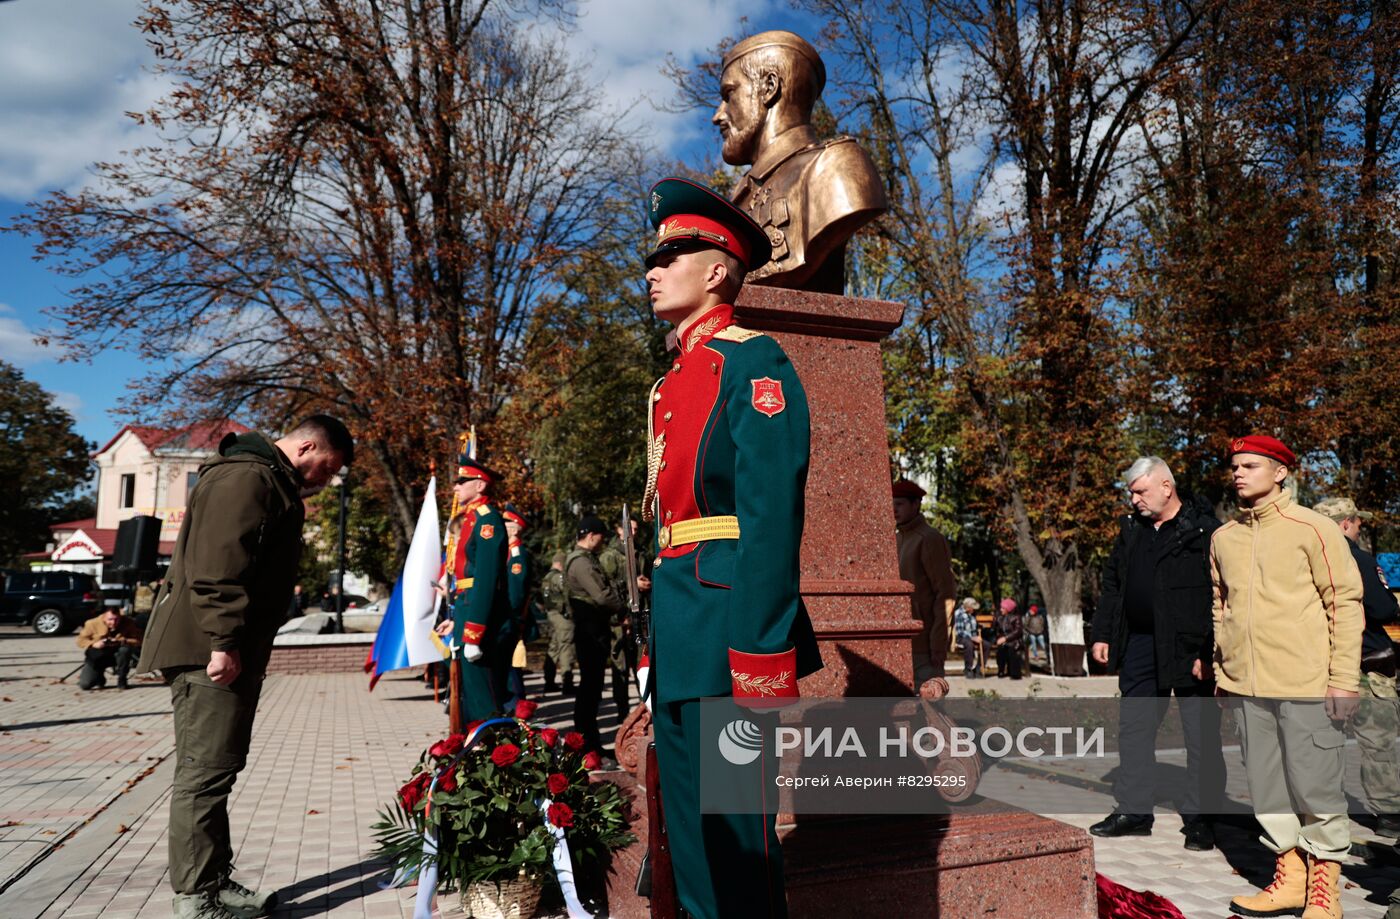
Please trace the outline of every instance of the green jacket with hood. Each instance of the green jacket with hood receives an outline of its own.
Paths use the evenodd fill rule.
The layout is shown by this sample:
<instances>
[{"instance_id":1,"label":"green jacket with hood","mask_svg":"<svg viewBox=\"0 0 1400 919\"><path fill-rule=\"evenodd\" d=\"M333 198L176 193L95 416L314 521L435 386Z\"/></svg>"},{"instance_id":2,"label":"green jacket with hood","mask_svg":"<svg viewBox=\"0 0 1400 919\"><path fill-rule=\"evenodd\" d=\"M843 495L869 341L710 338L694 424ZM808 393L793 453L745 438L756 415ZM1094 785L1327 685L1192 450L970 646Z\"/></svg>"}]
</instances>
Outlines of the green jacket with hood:
<instances>
[{"instance_id":1,"label":"green jacket with hood","mask_svg":"<svg viewBox=\"0 0 1400 919\"><path fill-rule=\"evenodd\" d=\"M300 495L301 478L286 456L261 434L227 435L219 445L218 454L201 466L197 482L191 493L170 566L150 619L138 672L181 667L204 667L214 651L240 651L243 672L260 677L265 670L276 631L284 622L300 559L305 508Z\"/></svg>"}]
</instances>

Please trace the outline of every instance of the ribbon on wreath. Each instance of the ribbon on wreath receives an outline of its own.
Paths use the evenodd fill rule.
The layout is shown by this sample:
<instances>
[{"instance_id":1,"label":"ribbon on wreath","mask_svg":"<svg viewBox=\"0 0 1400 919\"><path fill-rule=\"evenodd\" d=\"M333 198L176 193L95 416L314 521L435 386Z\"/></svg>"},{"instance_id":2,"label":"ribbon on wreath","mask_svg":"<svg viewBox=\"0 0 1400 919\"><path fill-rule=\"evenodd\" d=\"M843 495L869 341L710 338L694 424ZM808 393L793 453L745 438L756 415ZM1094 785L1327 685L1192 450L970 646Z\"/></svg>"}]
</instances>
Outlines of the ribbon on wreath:
<instances>
[{"instance_id":1,"label":"ribbon on wreath","mask_svg":"<svg viewBox=\"0 0 1400 919\"><path fill-rule=\"evenodd\" d=\"M552 865L556 879L562 892L569 919L592 919L592 914L584 908L579 899L575 882L570 855L564 829L549 822L548 811L552 801L546 797L539 804L546 828L553 834L555 841L552 854Z\"/></svg>"}]
</instances>

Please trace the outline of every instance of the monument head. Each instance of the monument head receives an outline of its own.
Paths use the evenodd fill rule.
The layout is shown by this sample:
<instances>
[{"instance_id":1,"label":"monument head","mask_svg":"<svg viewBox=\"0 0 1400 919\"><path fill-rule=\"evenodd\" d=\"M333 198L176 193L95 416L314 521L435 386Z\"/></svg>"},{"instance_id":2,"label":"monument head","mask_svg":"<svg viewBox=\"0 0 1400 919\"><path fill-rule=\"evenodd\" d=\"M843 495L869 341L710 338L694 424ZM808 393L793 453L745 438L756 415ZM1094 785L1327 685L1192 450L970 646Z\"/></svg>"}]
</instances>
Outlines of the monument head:
<instances>
[{"instance_id":1,"label":"monument head","mask_svg":"<svg viewBox=\"0 0 1400 919\"><path fill-rule=\"evenodd\" d=\"M722 156L727 163L753 167L736 185L731 199L763 229L772 249L766 264L749 266L749 283L834 293L844 291L844 246L854 232L886 209L884 186L869 157L851 137L838 136L819 141L812 126L812 113L826 82L826 70L819 54L806 40L789 31L768 31L743 39L731 49L722 62L719 104L712 120L722 133Z\"/></svg>"},{"instance_id":2,"label":"monument head","mask_svg":"<svg viewBox=\"0 0 1400 919\"><path fill-rule=\"evenodd\" d=\"M791 128L810 124L814 107L825 85L825 67L815 49L801 37L787 31L769 31L747 38L734 46L723 60L720 88L721 99L712 121L720 130L723 139L722 158L731 165L752 164L765 142Z\"/></svg>"}]
</instances>

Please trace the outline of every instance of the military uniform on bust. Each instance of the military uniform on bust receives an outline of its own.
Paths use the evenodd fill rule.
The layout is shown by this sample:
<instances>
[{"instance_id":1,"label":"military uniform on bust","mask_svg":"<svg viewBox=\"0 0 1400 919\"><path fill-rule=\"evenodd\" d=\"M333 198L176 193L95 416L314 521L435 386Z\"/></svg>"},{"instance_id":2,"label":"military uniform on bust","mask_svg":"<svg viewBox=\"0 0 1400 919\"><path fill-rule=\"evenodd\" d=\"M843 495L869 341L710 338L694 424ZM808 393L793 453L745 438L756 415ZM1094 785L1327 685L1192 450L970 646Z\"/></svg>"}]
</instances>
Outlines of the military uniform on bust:
<instances>
[{"instance_id":1,"label":"military uniform on bust","mask_svg":"<svg viewBox=\"0 0 1400 919\"><path fill-rule=\"evenodd\" d=\"M885 187L870 157L853 138L840 136L819 141L810 120L826 80L825 66L814 48L798 35L780 30L760 33L738 42L725 56L721 70L721 101L713 120L724 136L723 157L727 163L753 165L733 190L732 202L752 218L768 239L768 256L748 266L745 282L834 293L844 291L845 243L854 232L886 209Z\"/></svg>"},{"instance_id":2,"label":"military uniform on bust","mask_svg":"<svg viewBox=\"0 0 1400 919\"><path fill-rule=\"evenodd\" d=\"M706 697L776 700L798 697L798 679L822 666L812 627L797 588L810 436L808 407L800 380L783 350L771 337L736 326L731 303L715 300L736 293L743 268L766 262L767 237L747 216L702 185L668 178L651 191L652 220L660 232L646 275L657 315L676 324L678 353L669 371L650 393L648 476L643 512L659 514L652 587L651 676L654 726L667 830L681 905L696 918L787 915L774 813L742 815L701 814L699 807L699 700ZM697 282L694 268L714 278L714 260L738 265L739 279Z\"/></svg>"},{"instance_id":3,"label":"military uniform on bust","mask_svg":"<svg viewBox=\"0 0 1400 919\"><path fill-rule=\"evenodd\" d=\"M486 493L498 476L481 464L463 455L459 460L457 480L453 488L465 488L474 493L464 504L462 529L452 553L449 582L453 598L450 634L461 660L462 716L465 721L481 720L502 709L509 695L507 680L513 644L510 627L511 615L507 570L508 544L503 518Z\"/></svg>"}]
</instances>

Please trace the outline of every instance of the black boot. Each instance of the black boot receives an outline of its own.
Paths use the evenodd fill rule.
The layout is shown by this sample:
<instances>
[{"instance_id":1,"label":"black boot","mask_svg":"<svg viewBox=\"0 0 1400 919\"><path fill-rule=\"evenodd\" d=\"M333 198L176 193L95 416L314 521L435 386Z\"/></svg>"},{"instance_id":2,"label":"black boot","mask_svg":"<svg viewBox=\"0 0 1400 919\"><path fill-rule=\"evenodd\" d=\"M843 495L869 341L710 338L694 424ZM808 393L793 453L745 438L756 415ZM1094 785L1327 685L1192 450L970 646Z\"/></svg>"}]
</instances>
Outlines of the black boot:
<instances>
[{"instance_id":1,"label":"black boot","mask_svg":"<svg viewBox=\"0 0 1400 919\"><path fill-rule=\"evenodd\" d=\"M573 696L575 691L574 684L573 672L571 671L564 676L560 690L564 696Z\"/></svg>"},{"instance_id":2,"label":"black boot","mask_svg":"<svg viewBox=\"0 0 1400 919\"><path fill-rule=\"evenodd\" d=\"M1196 817L1185 820L1182 831L1185 836L1184 847L1189 850L1198 851L1209 851L1215 847L1215 839L1213 830L1208 822L1204 818Z\"/></svg>"},{"instance_id":3,"label":"black boot","mask_svg":"<svg viewBox=\"0 0 1400 919\"><path fill-rule=\"evenodd\" d=\"M1088 831L1093 835L1100 837L1145 836L1152 834L1153 817L1149 815L1131 815L1114 812L1103 820L1091 826Z\"/></svg>"}]
</instances>

